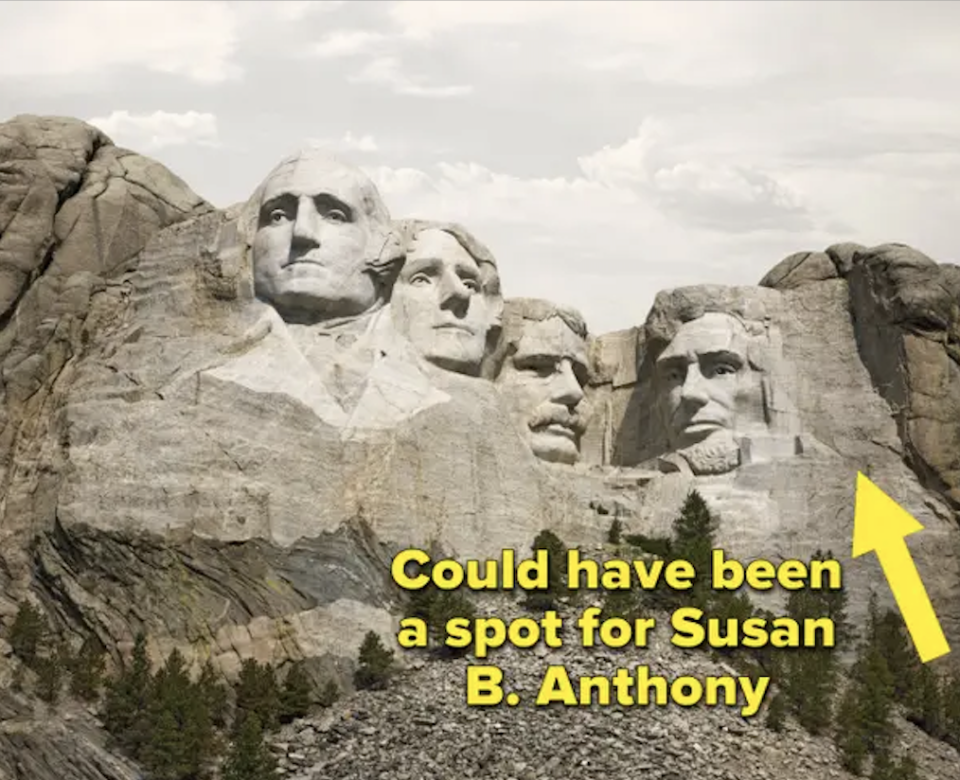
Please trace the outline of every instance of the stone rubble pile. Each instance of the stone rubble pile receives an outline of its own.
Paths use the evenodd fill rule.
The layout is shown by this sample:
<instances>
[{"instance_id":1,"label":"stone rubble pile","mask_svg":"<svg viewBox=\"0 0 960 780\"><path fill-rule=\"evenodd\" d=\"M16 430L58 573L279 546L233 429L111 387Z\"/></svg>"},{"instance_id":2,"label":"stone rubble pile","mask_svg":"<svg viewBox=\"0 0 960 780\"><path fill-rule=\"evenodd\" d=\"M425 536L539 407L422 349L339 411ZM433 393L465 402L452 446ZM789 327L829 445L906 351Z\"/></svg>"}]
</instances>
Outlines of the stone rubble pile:
<instances>
[{"instance_id":1,"label":"stone rubble pile","mask_svg":"<svg viewBox=\"0 0 960 780\"><path fill-rule=\"evenodd\" d=\"M493 780L573 780L618 777L652 780L825 780L853 780L854 776L842 770L830 736L812 737L789 720L784 731L776 734L764 725L765 712L747 720L727 706L661 707L573 707L532 705L545 669L552 664L562 664L575 675L610 675L618 668L645 664L668 678L737 674L701 650L681 650L669 644L670 629L653 631L649 648L616 650L579 647L574 623L583 606L561 613L568 628L562 649L548 650L540 646L525 651L508 646L479 661L471 657L448 659L424 656L420 650L401 652L409 665L386 691L360 691L316 715L283 727L272 742L286 780L452 780L462 778ZM908 752L918 761L920 777L932 780L960 780L960 754L898 717L896 752ZM506 684L522 696L519 706L467 707L465 694L466 666L486 662L503 668ZM484 611L506 618L529 613L507 596L485 599Z\"/></svg>"}]
</instances>

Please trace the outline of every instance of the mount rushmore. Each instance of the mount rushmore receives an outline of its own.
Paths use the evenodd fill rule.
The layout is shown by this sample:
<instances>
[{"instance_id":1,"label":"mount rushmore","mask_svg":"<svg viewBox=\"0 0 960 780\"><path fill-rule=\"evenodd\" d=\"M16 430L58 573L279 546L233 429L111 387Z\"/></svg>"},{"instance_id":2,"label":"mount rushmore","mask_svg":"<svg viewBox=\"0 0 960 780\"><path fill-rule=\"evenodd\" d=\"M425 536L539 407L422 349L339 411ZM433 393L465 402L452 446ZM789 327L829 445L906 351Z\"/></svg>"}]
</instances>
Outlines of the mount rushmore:
<instances>
[{"instance_id":1,"label":"mount rushmore","mask_svg":"<svg viewBox=\"0 0 960 780\"><path fill-rule=\"evenodd\" d=\"M863 612L873 591L889 603L887 585L872 556L849 562L856 471L864 471L926 527L908 541L949 638L960 640L960 351L960 270L905 246L843 244L786 257L756 287L700 286L662 292L638 326L617 333L593 334L573 302L510 297L501 287L495 251L460 224L395 218L370 179L347 162L310 148L282 160L244 204L217 211L161 165L111 143L99 130L76 120L25 116L0 125L0 512L3 612L9 618L21 598L38 599L66 635L94 632L110 647L128 648L141 629L158 658L177 646L196 663L211 658L229 675L248 657L275 663L302 658L345 679L365 631L392 636L397 595L388 575L391 553L413 544L460 557L494 557L506 546L526 551L541 528L552 528L568 545L598 546L616 516L634 533L666 534L686 494L695 486L721 518L718 543L740 559L805 557L826 549L843 561L852 610Z\"/></svg>"}]
</instances>

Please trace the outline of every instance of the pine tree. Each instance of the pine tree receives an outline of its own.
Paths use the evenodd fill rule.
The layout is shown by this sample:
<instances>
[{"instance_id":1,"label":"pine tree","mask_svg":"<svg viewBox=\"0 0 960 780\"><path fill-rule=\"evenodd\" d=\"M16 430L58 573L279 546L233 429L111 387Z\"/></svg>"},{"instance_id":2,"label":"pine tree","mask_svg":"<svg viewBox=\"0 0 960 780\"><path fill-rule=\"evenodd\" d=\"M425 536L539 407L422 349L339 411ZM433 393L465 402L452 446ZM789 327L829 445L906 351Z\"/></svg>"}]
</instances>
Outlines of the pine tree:
<instances>
[{"instance_id":1,"label":"pine tree","mask_svg":"<svg viewBox=\"0 0 960 780\"><path fill-rule=\"evenodd\" d=\"M751 654L759 669L765 676L769 676L772 680L782 687L784 682L786 658L790 655L781 649L768 644L754 650ZM768 610L762 609L755 609L754 616L764 620L768 626L777 616ZM785 692L784 697L784 704L789 710L789 701Z\"/></svg>"},{"instance_id":2,"label":"pine tree","mask_svg":"<svg viewBox=\"0 0 960 780\"><path fill-rule=\"evenodd\" d=\"M831 710L830 706L834 688L836 673L835 660L829 650L818 648L798 648L783 656L782 681L792 711L800 725L810 733L815 735L821 733L830 722ZM788 616L797 620L795 615L788 606Z\"/></svg>"},{"instance_id":3,"label":"pine tree","mask_svg":"<svg viewBox=\"0 0 960 780\"><path fill-rule=\"evenodd\" d=\"M715 545L715 534L720 521L710 511L699 491L693 490L686 497L679 516L675 520L673 526L674 536L672 550L674 560L685 560L691 563L695 571L693 587L685 593L684 599L687 604L703 609L709 606L712 594L712 556Z\"/></svg>"},{"instance_id":4,"label":"pine tree","mask_svg":"<svg viewBox=\"0 0 960 780\"><path fill-rule=\"evenodd\" d=\"M418 618L424 620L429 626L432 609L437 596L441 591L432 580L432 560L421 567L420 573L429 578L428 583L422 588L410 591L406 599L406 605L405 616Z\"/></svg>"},{"instance_id":5,"label":"pine tree","mask_svg":"<svg viewBox=\"0 0 960 780\"><path fill-rule=\"evenodd\" d=\"M778 691L774 696L770 703L767 713L767 717L765 723L767 727L776 732L782 732L785 724L787 706L786 705L786 698L782 691Z\"/></svg>"},{"instance_id":6,"label":"pine tree","mask_svg":"<svg viewBox=\"0 0 960 780\"><path fill-rule=\"evenodd\" d=\"M895 773L895 780L919 780L919 773L917 764L914 758L909 755L902 755L898 763Z\"/></svg>"},{"instance_id":7,"label":"pine tree","mask_svg":"<svg viewBox=\"0 0 960 780\"><path fill-rule=\"evenodd\" d=\"M214 734L208 705L199 688L191 682L183 655L175 648L153 680L151 701L148 710L149 736L142 753L142 762L159 778L170 780L197 776L211 754Z\"/></svg>"},{"instance_id":8,"label":"pine tree","mask_svg":"<svg viewBox=\"0 0 960 780\"><path fill-rule=\"evenodd\" d=\"M179 780L186 774L184 748L180 732L175 716L171 711L163 710L152 723L150 735L139 757L152 778L156 780Z\"/></svg>"},{"instance_id":9,"label":"pine tree","mask_svg":"<svg viewBox=\"0 0 960 780\"><path fill-rule=\"evenodd\" d=\"M544 529L535 538L531 546L533 551L543 550L547 551L548 563L547 588L544 590L530 591L525 601L527 608L537 611L555 609L559 598L571 595L572 591L567 586L567 548L559 537L552 531Z\"/></svg>"},{"instance_id":10,"label":"pine tree","mask_svg":"<svg viewBox=\"0 0 960 780\"><path fill-rule=\"evenodd\" d=\"M619 517L614 517L608 531L608 543L615 545L620 545L622 533L623 528L623 524Z\"/></svg>"},{"instance_id":11,"label":"pine tree","mask_svg":"<svg viewBox=\"0 0 960 780\"><path fill-rule=\"evenodd\" d=\"M814 617L827 617L833 621L835 628L836 649L849 647L855 638L855 631L847 613L848 603L849 601L845 583L841 583L841 587L837 589L824 589L817 592L819 614ZM833 552L829 549L825 555L818 549L811 558L811 562L816 561L834 560Z\"/></svg>"},{"instance_id":12,"label":"pine tree","mask_svg":"<svg viewBox=\"0 0 960 780\"><path fill-rule=\"evenodd\" d=\"M960 675L955 671L948 675L943 684L943 723L945 734L944 740L956 748L960 750Z\"/></svg>"},{"instance_id":13,"label":"pine tree","mask_svg":"<svg viewBox=\"0 0 960 780\"><path fill-rule=\"evenodd\" d=\"M895 768L887 747L883 745L876 753L874 757L870 776L870 780L894 780L894 774Z\"/></svg>"},{"instance_id":14,"label":"pine tree","mask_svg":"<svg viewBox=\"0 0 960 780\"><path fill-rule=\"evenodd\" d=\"M440 589L431 579L425 587L411 592L407 600L405 615L423 620L427 626L431 642L443 655L458 656L470 651L468 647L454 649L446 646L446 624L451 618L458 617L473 620L476 613L474 605L463 592L455 589ZM421 573L430 577L433 564L429 563L421 568Z\"/></svg>"},{"instance_id":15,"label":"pine tree","mask_svg":"<svg viewBox=\"0 0 960 780\"><path fill-rule=\"evenodd\" d=\"M298 718L304 717L309 711L313 692L313 685L303 666L302 662L297 661L292 665L285 678L283 688L281 692L281 706L280 723L288 723Z\"/></svg>"},{"instance_id":16,"label":"pine tree","mask_svg":"<svg viewBox=\"0 0 960 780\"><path fill-rule=\"evenodd\" d=\"M222 768L222 780L273 780L277 765L274 757L264 742L263 727L256 712L248 712L231 746Z\"/></svg>"},{"instance_id":17,"label":"pine tree","mask_svg":"<svg viewBox=\"0 0 960 780\"><path fill-rule=\"evenodd\" d=\"M130 667L124 667L118 676L108 684L103 713L104 726L122 748L132 757L138 757L149 734L150 725L148 715L153 688L149 662L146 652L146 636L140 632L135 640Z\"/></svg>"},{"instance_id":18,"label":"pine tree","mask_svg":"<svg viewBox=\"0 0 960 780\"><path fill-rule=\"evenodd\" d=\"M791 709L801 726L814 735L822 733L830 724L833 695L838 675L838 663L835 649L828 647L802 647L782 656L780 675ZM805 588L790 592L787 603L787 616L802 624L804 620L827 617L834 621L838 644L840 634L846 632L846 593L842 590L814 590ZM826 556L818 549L809 562L831 559L830 552Z\"/></svg>"},{"instance_id":19,"label":"pine tree","mask_svg":"<svg viewBox=\"0 0 960 780\"><path fill-rule=\"evenodd\" d=\"M911 674L912 687L907 693L907 718L928 734L936 738L942 738L945 734L943 693L941 689L941 684L936 672L926 664L917 663Z\"/></svg>"},{"instance_id":20,"label":"pine tree","mask_svg":"<svg viewBox=\"0 0 960 780\"><path fill-rule=\"evenodd\" d=\"M918 780L917 767L916 763L912 757L905 755L895 762L887 745L883 745L877 751L874 757L870 780Z\"/></svg>"},{"instance_id":21,"label":"pine tree","mask_svg":"<svg viewBox=\"0 0 960 780\"><path fill-rule=\"evenodd\" d=\"M741 626L745 620L756 616L756 611L747 593L736 593L732 591L715 591L710 594L709 598L711 615L723 621L722 625L727 626L726 621L734 620ZM716 654L723 656L734 656L744 652L738 648L716 648Z\"/></svg>"},{"instance_id":22,"label":"pine tree","mask_svg":"<svg viewBox=\"0 0 960 780\"><path fill-rule=\"evenodd\" d=\"M323 707L330 707L339 699L340 693L339 687L334 680L328 680L321 690L318 699L318 703Z\"/></svg>"},{"instance_id":23,"label":"pine tree","mask_svg":"<svg viewBox=\"0 0 960 780\"><path fill-rule=\"evenodd\" d=\"M213 725L219 728L225 726L227 719L228 690L226 686L209 659L203 665L197 684L200 694L208 703L208 707Z\"/></svg>"},{"instance_id":24,"label":"pine tree","mask_svg":"<svg viewBox=\"0 0 960 780\"><path fill-rule=\"evenodd\" d=\"M359 665L354 675L354 682L358 688L370 688L377 689L385 687L393 669L393 663L394 651L384 647L378 635L373 631L368 631L361 645L359 653Z\"/></svg>"},{"instance_id":25,"label":"pine tree","mask_svg":"<svg viewBox=\"0 0 960 780\"><path fill-rule=\"evenodd\" d=\"M874 643L866 646L862 657L855 668L855 678L860 704L860 715L864 730L864 739L869 752L874 753L891 738L893 726L891 720L894 698L894 681L886 662L879 649Z\"/></svg>"},{"instance_id":26,"label":"pine tree","mask_svg":"<svg viewBox=\"0 0 960 780\"><path fill-rule=\"evenodd\" d=\"M37 657L38 650L46 641L48 630L46 622L41 612L29 600L20 604L9 634L8 639L14 654L30 668Z\"/></svg>"},{"instance_id":27,"label":"pine tree","mask_svg":"<svg viewBox=\"0 0 960 780\"><path fill-rule=\"evenodd\" d=\"M61 688L63 675L62 655L55 651L47 655L39 655L34 658L33 663L34 670L37 675L37 694L41 699L49 704L55 703L59 696Z\"/></svg>"},{"instance_id":28,"label":"pine tree","mask_svg":"<svg viewBox=\"0 0 960 780\"><path fill-rule=\"evenodd\" d=\"M272 668L266 664L260 664L254 659L246 659L242 665L236 688L236 715L234 723L234 730L237 734L250 713L256 713L261 727L269 731L275 729L279 723L280 705L280 694Z\"/></svg>"},{"instance_id":29,"label":"pine tree","mask_svg":"<svg viewBox=\"0 0 960 780\"><path fill-rule=\"evenodd\" d=\"M836 713L835 723L834 740L840 753L841 765L844 769L856 775L861 774L867 754L867 748L862 721L860 705L857 692L854 686L850 684L845 691Z\"/></svg>"},{"instance_id":30,"label":"pine tree","mask_svg":"<svg viewBox=\"0 0 960 780\"><path fill-rule=\"evenodd\" d=\"M670 560L674 558L673 547L673 540L668 537L649 537L642 534L631 534L624 537L626 543L637 548L650 555L666 560Z\"/></svg>"},{"instance_id":31,"label":"pine tree","mask_svg":"<svg viewBox=\"0 0 960 780\"><path fill-rule=\"evenodd\" d=\"M836 677L836 663L829 650L802 648L793 652L791 658L794 664L788 666L787 686L793 700L793 710L799 724L812 735L819 735L828 727L831 721L832 702Z\"/></svg>"},{"instance_id":32,"label":"pine tree","mask_svg":"<svg viewBox=\"0 0 960 780\"><path fill-rule=\"evenodd\" d=\"M87 636L81 646L76 657L72 661L70 665L71 672L70 687L71 694L87 702L93 702L99 699L105 668L105 656L101 645L95 637Z\"/></svg>"},{"instance_id":33,"label":"pine tree","mask_svg":"<svg viewBox=\"0 0 960 780\"><path fill-rule=\"evenodd\" d=\"M889 670L893 678L895 695L901 699L907 697L916 682L915 676L918 672L904 627L903 621L899 613L888 608L884 613L872 621L870 638L886 661Z\"/></svg>"},{"instance_id":34,"label":"pine tree","mask_svg":"<svg viewBox=\"0 0 960 780\"><path fill-rule=\"evenodd\" d=\"M642 605L642 593L639 588L632 586L626 589L611 589L604 592L601 615L601 619L605 620L614 617L618 617L630 621L640 616Z\"/></svg>"},{"instance_id":35,"label":"pine tree","mask_svg":"<svg viewBox=\"0 0 960 780\"><path fill-rule=\"evenodd\" d=\"M191 778L201 776L204 766L218 753L218 741L209 704L198 684L191 684L188 689L186 698L180 711L182 737L185 744L188 757L187 768Z\"/></svg>"}]
</instances>

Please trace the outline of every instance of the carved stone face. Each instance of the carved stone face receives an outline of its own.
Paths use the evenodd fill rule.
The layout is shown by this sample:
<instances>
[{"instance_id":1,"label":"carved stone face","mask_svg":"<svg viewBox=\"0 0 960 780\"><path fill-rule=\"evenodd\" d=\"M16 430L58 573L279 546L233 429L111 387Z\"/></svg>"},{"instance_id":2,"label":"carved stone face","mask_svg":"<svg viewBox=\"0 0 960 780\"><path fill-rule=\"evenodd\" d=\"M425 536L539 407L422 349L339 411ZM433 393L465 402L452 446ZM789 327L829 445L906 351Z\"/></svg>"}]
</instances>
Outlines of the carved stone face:
<instances>
[{"instance_id":1,"label":"carved stone face","mask_svg":"<svg viewBox=\"0 0 960 780\"><path fill-rule=\"evenodd\" d=\"M748 335L741 323L733 317L722 313L709 313L681 326L676 335L657 360L656 367L660 405L671 446L676 449L694 446L722 432L726 436L754 431L760 426L766 429L762 376L749 365L747 357Z\"/></svg>"},{"instance_id":2,"label":"carved stone face","mask_svg":"<svg viewBox=\"0 0 960 780\"><path fill-rule=\"evenodd\" d=\"M377 304L379 294L375 280L367 268L368 261L377 251L376 238L382 243L388 217L371 182L357 170L325 157L305 155L279 167L264 184L252 249L255 287L258 297L274 305L285 319L326 319L359 315Z\"/></svg>"},{"instance_id":3,"label":"carved stone face","mask_svg":"<svg viewBox=\"0 0 960 780\"><path fill-rule=\"evenodd\" d=\"M561 317L555 316L540 320L523 320L522 331L514 352L505 360L496 381L520 430L525 433L535 455L545 461L569 464L575 463L579 457L580 439L584 430L584 424L578 408L583 398L588 369L585 341L571 329Z\"/></svg>"},{"instance_id":4,"label":"carved stone face","mask_svg":"<svg viewBox=\"0 0 960 780\"><path fill-rule=\"evenodd\" d=\"M481 270L477 262L452 234L440 229L430 228L417 233L408 247L406 258L393 289L391 305L395 328L406 336L425 359L447 370L470 375L477 375L485 353L488 332L495 322L497 313L495 302L482 291Z\"/></svg>"}]
</instances>

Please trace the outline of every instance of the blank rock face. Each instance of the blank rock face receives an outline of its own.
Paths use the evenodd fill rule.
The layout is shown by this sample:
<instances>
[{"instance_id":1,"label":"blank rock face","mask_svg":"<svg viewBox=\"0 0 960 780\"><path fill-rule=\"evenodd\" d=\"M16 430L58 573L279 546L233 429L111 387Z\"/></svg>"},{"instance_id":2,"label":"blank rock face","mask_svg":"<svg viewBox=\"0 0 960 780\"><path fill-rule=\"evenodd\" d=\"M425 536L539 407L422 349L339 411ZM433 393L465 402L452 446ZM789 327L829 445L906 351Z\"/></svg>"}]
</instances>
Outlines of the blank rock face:
<instances>
[{"instance_id":1,"label":"blank rock face","mask_svg":"<svg viewBox=\"0 0 960 780\"><path fill-rule=\"evenodd\" d=\"M761 285L789 291L810 301L821 300L837 289L845 303L844 322L855 339L858 354L857 367L865 366L875 391L884 399L897 424L896 443L903 448L911 466L924 484L947 497L955 507L960 505L960 324L960 269L954 264L936 262L916 249L900 244L886 244L870 248L850 243L831 246L823 252L803 252L786 258L761 281ZM832 338L835 331L822 325L823 336ZM837 273L830 273L825 257L834 264ZM816 359L831 357L822 350Z\"/></svg>"}]
</instances>

